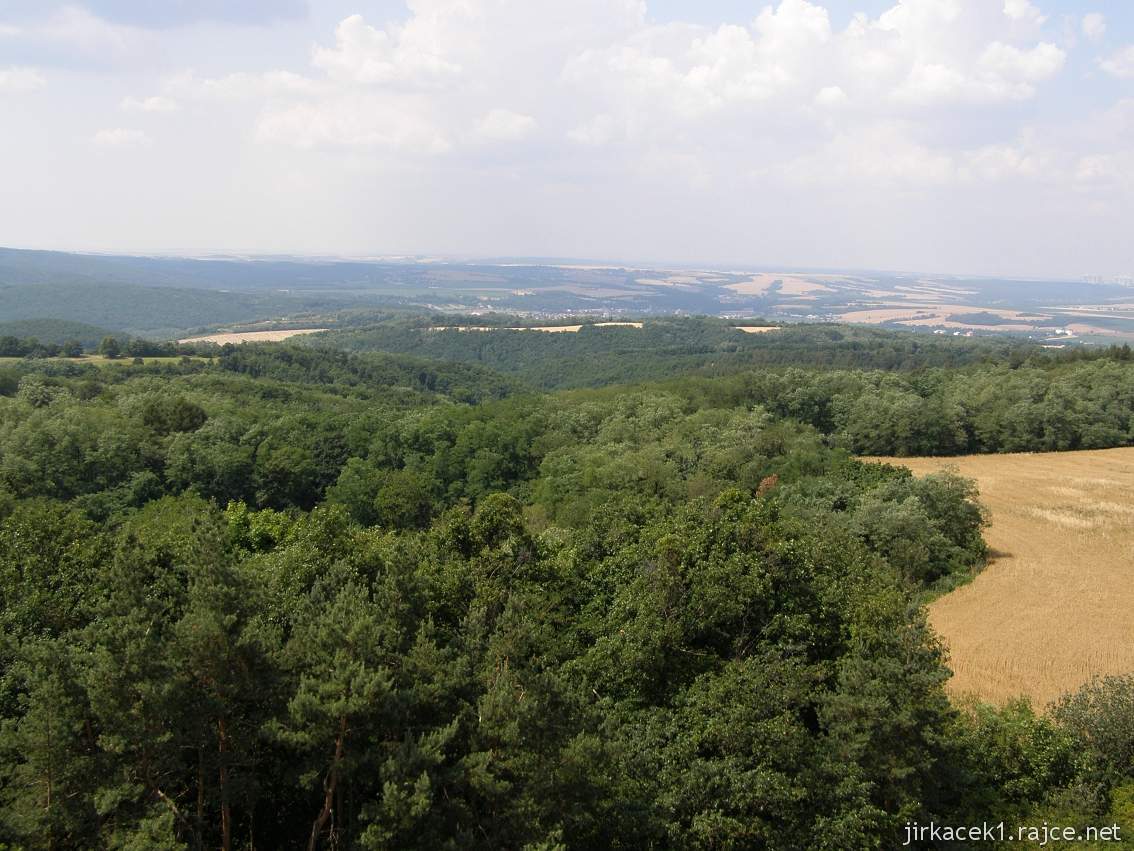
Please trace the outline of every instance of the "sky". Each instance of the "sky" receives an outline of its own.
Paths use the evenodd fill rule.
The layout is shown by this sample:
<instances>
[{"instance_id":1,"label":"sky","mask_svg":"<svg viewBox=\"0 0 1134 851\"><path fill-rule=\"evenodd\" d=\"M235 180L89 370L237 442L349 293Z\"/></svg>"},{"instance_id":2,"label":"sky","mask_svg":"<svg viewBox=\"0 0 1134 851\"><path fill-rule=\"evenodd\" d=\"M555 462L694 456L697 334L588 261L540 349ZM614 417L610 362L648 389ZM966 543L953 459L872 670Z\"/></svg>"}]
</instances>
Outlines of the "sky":
<instances>
[{"instance_id":1,"label":"sky","mask_svg":"<svg viewBox=\"0 0 1134 851\"><path fill-rule=\"evenodd\" d=\"M0 245L104 252L567 257L712 266L790 266L1077 278L1134 275L1134 3L1125 0L186 0L0 0Z\"/></svg>"}]
</instances>

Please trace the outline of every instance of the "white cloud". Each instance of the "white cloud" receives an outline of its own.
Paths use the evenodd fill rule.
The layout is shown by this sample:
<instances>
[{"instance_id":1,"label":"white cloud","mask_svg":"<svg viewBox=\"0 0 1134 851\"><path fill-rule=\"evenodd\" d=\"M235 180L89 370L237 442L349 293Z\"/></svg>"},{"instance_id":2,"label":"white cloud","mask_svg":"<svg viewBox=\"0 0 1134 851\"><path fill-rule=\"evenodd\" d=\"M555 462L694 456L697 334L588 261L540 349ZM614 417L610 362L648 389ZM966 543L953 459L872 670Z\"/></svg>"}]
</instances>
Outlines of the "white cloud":
<instances>
[{"instance_id":1,"label":"white cloud","mask_svg":"<svg viewBox=\"0 0 1134 851\"><path fill-rule=\"evenodd\" d=\"M535 129L537 122L532 116L518 113L504 109L493 109L482 118L477 127L476 136L481 139L488 141L499 141L508 142L521 140L529 135Z\"/></svg>"},{"instance_id":2,"label":"white cloud","mask_svg":"<svg viewBox=\"0 0 1134 851\"><path fill-rule=\"evenodd\" d=\"M1049 152L1039 147L1028 137L1011 142L950 150L936 148L917 140L915 125L900 121L887 121L852 131L841 132L814 150L765 173L774 179L805 187L872 187L878 190L889 188L938 187L953 184L963 186L1009 180L1038 180L1056 176L1056 167Z\"/></svg>"},{"instance_id":3,"label":"white cloud","mask_svg":"<svg viewBox=\"0 0 1134 851\"><path fill-rule=\"evenodd\" d=\"M753 29L768 52L776 54L787 55L799 50L807 50L826 43L831 39L832 33L829 15L825 7L803 0L781 0L779 7L767 6L763 8L753 25Z\"/></svg>"},{"instance_id":4,"label":"white cloud","mask_svg":"<svg viewBox=\"0 0 1134 851\"><path fill-rule=\"evenodd\" d=\"M411 0L409 20L376 28L359 15L349 16L336 26L333 45L316 44L311 53L312 74L276 80L271 96L255 90L268 81L236 75L224 80L181 80L169 90L176 94L179 87L214 94L233 88L251 97L274 98L258 122L257 139L307 148L326 146L374 147L409 153L444 153L458 141L514 141L532 133L540 117L501 109L493 102L495 92L521 103L544 98L567 60L582 44L603 43L629 34L646 22L643 0L578 0L570 5L554 0Z\"/></svg>"},{"instance_id":5,"label":"white cloud","mask_svg":"<svg viewBox=\"0 0 1134 851\"><path fill-rule=\"evenodd\" d=\"M6 69L0 69L0 93L24 93L38 90L46 86L46 79L35 69L23 67L11 67Z\"/></svg>"},{"instance_id":6,"label":"white cloud","mask_svg":"<svg viewBox=\"0 0 1134 851\"><path fill-rule=\"evenodd\" d=\"M833 0L751 0L746 23L658 22L638 0L410 0L396 19L354 16L306 35L311 50L290 62L274 49L295 43L292 35L249 45L248 30L222 34L207 61L152 88L152 76L104 75L102 84L127 86L114 95L121 121L146 127L153 114L182 107L165 121L179 129L154 140L152 158L177 155L186 165L157 180L185 180L187 197L228 198L229 230L221 230L205 201L184 216L221 234L266 232L268 240L336 251L349 238L357 248L381 233L389 248L497 251L530 225L523 212L547 203L555 229L539 229L536 240L570 239L583 252L678 254L759 259L761 246L802 245L799 261L836 260L842 250L922 239L944 252L963 245L946 232L992 217L1034 241L1017 219L1039 215L1042 192L1062 211L1060 195L1111 203L1132 185L1134 122L1088 114L1106 82L1102 73L1075 78L1093 97L1073 103L1065 86L1050 85L1077 58L1077 72L1107 35L1102 15L1054 15L1055 0L885 0L845 21ZM207 33L105 30L73 10L58 20L56 38L87 44L91 56L136 51L139 37L170 40L156 68L197 56ZM112 128L97 134L102 147L152 144L138 130ZM1103 68L1134 77L1134 58L1107 48ZM90 177L134 167L130 157L102 155ZM49 67L32 48L13 56L6 61ZM910 211L910 198L925 202L923 218ZM825 237L804 240L800 221Z\"/></svg>"},{"instance_id":7,"label":"white cloud","mask_svg":"<svg viewBox=\"0 0 1134 851\"><path fill-rule=\"evenodd\" d=\"M817 92L814 98L816 105L824 107L837 107L847 103L848 98L844 90L839 86L825 86Z\"/></svg>"},{"instance_id":8,"label":"white cloud","mask_svg":"<svg viewBox=\"0 0 1134 851\"><path fill-rule=\"evenodd\" d=\"M372 148L409 156L447 153L476 143L519 141L541 129L541 137L564 139L600 154L689 162L704 157L697 175L729 170L728 159L713 148L730 147L732 158L759 155L773 161L799 159L798 138L843 142L833 153L847 162L849 140L882 137L911 118L932 122L959 108L981 108L1030 99L1067 63L1064 50L1036 35L1045 18L1030 0L898 0L876 17L860 13L838 30L821 0L779 0L762 8L749 25L652 24L642 0L410 0L406 20L378 25L356 14L339 21L331 37L312 46L309 68L203 76L187 71L168 80L161 96L125 99L124 110L161 111L181 101L247 102L258 142L302 148ZM941 152L962 173L964 156L946 138L904 138L894 157L903 175L943 175ZM523 110L502 109L499 103L523 104Z\"/></svg>"},{"instance_id":9,"label":"white cloud","mask_svg":"<svg viewBox=\"0 0 1134 851\"><path fill-rule=\"evenodd\" d=\"M142 98L127 96L121 102L119 107L125 111L166 113L177 111L179 107L177 102L171 98L163 96L151 96Z\"/></svg>"},{"instance_id":10,"label":"white cloud","mask_svg":"<svg viewBox=\"0 0 1134 851\"><path fill-rule=\"evenodd\" d=\"M93 135L92 140L99 147L114 148L129 148L144 147L150 145L152 141L148 135L139 130L127 128L110 128L100 130Z\"/></svg>"},{"instance_id":11,"label":"white cloud","mask_svg":"<svg viewBox=\"0 0 1134 851\"><path fill-rule=\"evenodd\" d=\"M989 90L1010 99L1027 99L1035 94L1034 84L1053 78L1065 66L1066 54L1061 48L1049 43L1041 43L1029 49L1023 49L999 42L992 42L979 58L978 67Z\"/></svg>"},{"instance_id":12,"label":"white cloud","mask_svg":"<svg viewBox=\"0 0 1134 851\"><path fill-rule=\"evenodd\" d=\"M1104 36L1107 29L1107 24L1105 16L1100 13L1088 13L1082 17L1081 28L1083 33L1090 41L1100 41Z\"/></svg>"},{"instance_id":13,"label":"white cloud","mask_svg":"<svg viewBox=\"0 0 1134 851\"><path fill-rule=\"evenodd\" d=\"M68 5L59 10L37 27L28 29L25 34L32 39L46 45L51 49L58 47L66 48L71 61L83 56L88 63L103 64L119 61L140 51L144 45L152 41L151 37L134 27L112 24L94 15L79 5Z\"/></svg>"},{"instance_id":14,"label":"white cloud","mask_svg":"<svg viewBox=\"0 0 1134 851\"><path fill-rule=\"evenodd\" d=\"M336 44L330 48L318 46L314 49L312 63L333 78L367 84L406 83L428 85L460 73L460 66L446 58L443 43L436 39L437 21L430 15L417 15L406 25L380 30L367 24L362 16L357 14L344 19L335 30ZM429 3L418 3L418 7L429 7Z\"/></svg>"},{"instance_id":15,"label":"white cloud","mask_svg":"<svg viewBox=\"0 0 1134 851\"><path fill-rule=\"evenodd\" d=\"M1004 0L1003 13L1013 21L1024 23L1034 26L1041 26L1046 21L1046 17L1028 0Z\"/></svg>"},{"instance_id":16,"label":"white cloud","mask_svg":"<svg viewBox=\"0 0 1134 851\"><path fill-rule=\"evenodd\" d=\"M985 2L954 0L901 0L874 20L860 13L844 31L833 31L826 8L806 0L782 0L778 5L765 7L750 27L725 25L712 29L684 26L646 27L603 50L581 50L565 69L566 79L582 89L605 93L605 99L622 101L622 108L669 114L684 120L702 120L713 113L778 109L792 111L812 99L819 105L832 100L924 108L952 104L993 104L1034 97L1037 85L1060 72L1067 57L1054 43L1030 41L1017 31L1021 21L1039 24L1030 4L1009 3L1000 16Z\"/></svg>"},{"instance_id":17,"label":"white cloud","mask_svg":"<svg viewBox=\"0 0 1134 851\"><path fill-rule=\"evenodd\" d=\"M91 13L82 3L62 5L44 3L39 5L41 16L22 19L19 24L0 23L0 39L8 50L34 58L36 65L44 67L62 67L74 69L99 68L124 65L143 56L155 44L152 35L140 29L111 23Z\"/></svg>"},{"instance_id":18,"label":"white cloud","mask_svg":"<svg viewBox=\"0 0 1134 851\"><path fill-rule=\"evenodd\" d=\"M1102 69L1113 76L1124 79L1134 78L1134 45L1130 45L1114 54L1108 58L1099 62Z\"/></svg>"}]
</instances>

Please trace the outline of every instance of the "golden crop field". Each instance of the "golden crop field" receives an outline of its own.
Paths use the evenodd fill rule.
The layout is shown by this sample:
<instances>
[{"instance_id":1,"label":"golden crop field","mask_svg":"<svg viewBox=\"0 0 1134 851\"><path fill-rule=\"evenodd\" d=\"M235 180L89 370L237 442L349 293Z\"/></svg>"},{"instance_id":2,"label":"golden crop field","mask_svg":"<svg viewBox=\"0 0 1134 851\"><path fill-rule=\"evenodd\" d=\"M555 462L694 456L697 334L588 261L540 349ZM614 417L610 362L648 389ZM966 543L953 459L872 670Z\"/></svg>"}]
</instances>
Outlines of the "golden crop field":
<instances>
[{"instance_id":1,"label":"golden crop field","mask_svg":"<svg viewBox=\"0 0 1134 851\"><path fill-rule=\"evenodd\" d=\"M985 534L994 556L987 568L970 583L935 601L930 607L930 621L948 646L954 675L949 687L954 694L971 693L997 703L1025 694L1038 709L1097 675L1134 673L1134 447L1108 450L1042 454L988 455L946 459L885 459L922 475L951 466L978 483L982 500L991 512L991 525Z\"/></svg>"},{"instance_id":2,"label":"golden crop field","mask_svg":"<svg viewBox=\"0 0 1134 851\"><path fill-rule=\"evenodd\" d=\"M237 344L247 342L279 342L295 336L317 333L329 329L323 328L311 328L309 329L298 329L255 331L220 333L210 335L181 339L178 343L212 342L221 345L228 343Z\"/></svg>"}]
</instances>

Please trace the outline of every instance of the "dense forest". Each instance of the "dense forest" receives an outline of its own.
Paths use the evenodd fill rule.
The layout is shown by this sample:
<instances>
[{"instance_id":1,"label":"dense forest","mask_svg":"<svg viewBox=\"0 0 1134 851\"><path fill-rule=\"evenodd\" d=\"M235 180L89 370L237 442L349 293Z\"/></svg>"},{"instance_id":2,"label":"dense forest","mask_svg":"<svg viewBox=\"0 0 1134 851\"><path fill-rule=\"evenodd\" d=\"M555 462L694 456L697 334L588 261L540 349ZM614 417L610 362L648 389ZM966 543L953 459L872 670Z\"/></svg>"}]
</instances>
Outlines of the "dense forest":
<instances>
[{"instance_id":1,"label":"dense forest","mask_svg":"<svg viewBox=\"0 0 1134 851\"><path fill-rule=\"evenodd\" d=\"M955 338L888 331L872 328L821 324L788 325L770 334L740 332L737 325L768 326L763 320L728 320L703 317L645 318L641 327L602 327L590 321L576 333L540 333L517 329L541 323L518 317L419 316L404 312L387 314L383 321L359 328L349 327L308 338L311 345L360 352L379 351L478 364L519 377L541 389L603 386L608 384L658 380L678 373L725 374L759 368L795 365L813 367L900 370L934 367L953 367L1042 353L1044 349L1014 338ZM486 327L505 326L490 333L455 330L470 325Z\"/></svg>"},{"instance_id":2,"label":"dense forest","mask_svg":"<svg viewBox=\"0 0 1134 851\"><path fill-rule=\"evenodd\" d=\"M614 345L565 355L522 350L609 333L585 329L577 335L518 334L511 362L430 351L353 353L296 344L197 349L193 359L92 364L28 357L0 366L0 848L529 848L889 848L901 845L908 821L1134 824L1134 680L1100 681L1052 708L950 702L944 692L949 662L925 620L924 601L970 578L985 562L984 513L972 484L949 473L917 479L901 468L855 460L858 453L945 453L1122 445L1134 442L1134 362L1123 348L1083 355L852 332L816 347L806 333L783 351L742 339L733 352L680 351L686 340L634 355ZM588 357L601 381L577 381Z\"/></svg>"}]
</instances>

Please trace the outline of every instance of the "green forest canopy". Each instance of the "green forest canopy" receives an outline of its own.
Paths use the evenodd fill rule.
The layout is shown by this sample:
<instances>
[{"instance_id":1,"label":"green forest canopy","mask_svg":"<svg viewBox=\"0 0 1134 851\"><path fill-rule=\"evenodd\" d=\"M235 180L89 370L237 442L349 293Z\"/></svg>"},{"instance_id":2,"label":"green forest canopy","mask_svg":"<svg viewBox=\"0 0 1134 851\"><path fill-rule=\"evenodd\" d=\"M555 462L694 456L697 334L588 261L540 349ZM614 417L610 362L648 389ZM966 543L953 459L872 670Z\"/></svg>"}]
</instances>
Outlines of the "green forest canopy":
<instances>
[{"instance_id":1,"label":"green forest canopy","mask_svg":"<svg viewBox=\"0 0 1134 851\"><path fill-rule=\"evenodd\" d=\"M1129 824L1134 813L1134 741L1127 722L1134 682L1102 681L1050 711L951 704L943 690L949 668L919 603L969 577L984 563L983 514L972 484L949 473L917 480L902 468L858 462L851 453L994 451L1130 444L1134 365L1122 349L1076 358L987 352L954 366L908 363L909 369L814 369L799 363L550 393L477 364L286 345L215 349L212 360L107 367L26 359L0 372L0 844L18 848L890 848L900 843L907 820L967 823L984 819ZM855 342L865 360L904 341Z\"/></svg>"}]
</instances>

